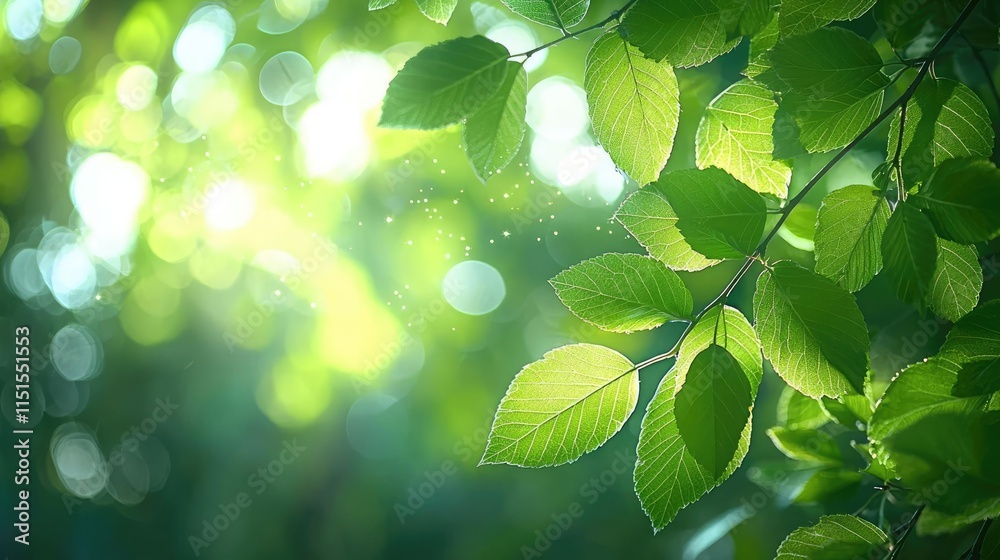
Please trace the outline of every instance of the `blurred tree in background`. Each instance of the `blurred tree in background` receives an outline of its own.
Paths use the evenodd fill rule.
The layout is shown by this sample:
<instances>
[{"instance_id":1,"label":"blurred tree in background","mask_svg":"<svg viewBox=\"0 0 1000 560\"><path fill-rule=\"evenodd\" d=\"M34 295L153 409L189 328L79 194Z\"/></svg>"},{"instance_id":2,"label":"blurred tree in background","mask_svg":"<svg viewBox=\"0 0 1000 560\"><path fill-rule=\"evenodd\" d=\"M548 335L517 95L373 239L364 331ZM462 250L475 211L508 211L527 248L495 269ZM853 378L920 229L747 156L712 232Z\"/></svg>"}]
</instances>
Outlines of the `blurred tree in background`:
<instances>
[{"instance_id":1,"label":"blurred tree in background","mask_svg":"<svg viewBox=\"0 0 1000 560\"><path fill-rule=\"evenodd\" d=\"M770 369L758 397L750 456L729 481L654 535L633 491L632 475L640 416L633 415L618 438L569 466L530 472L495 466L478 468L495 407L514 373L552 348L572 342L604 343L637 360L672 347L682 326L628 336L604 332L566 312L546 281L571 265L605 251L638 252L642 249L611 216L637 185L623 176L594 137L582 83L589 40L570 39L529 59L525 144L507 169L483 183L466 159L460 127L428 132L379 129L380 106L391 78L420 49L452 37L483 34L519 53L560 37L560 31L526 22L495 0L459 3L446 28L424 16L432 2L401 1L374 12L359 1L294 0L160 1L7 0L0 3L0 260L3 274L0 322L7 333L24 324L32 329L32 553L34 558L532 558L770 559L786 534L823 514L855 511L872 493L873 479L850 481L822 506L801 493L808 473L777 451L764 434L793 399ZM895 299L893 287L881 276L856 295L872 334L873 384L884 388L896 371L937 351L947 325ZM681 111L669 171L695 167L695 133L705 107L741 74L750 51L748 41L707 65L677 71ZM884 139L862 142L801 204L813 216L826 192L846 184L872 184L871 170L887 158ZM768 255L812 264L812 221L808 215L783 227ZM995 124L999 107L975 58L957 56L938 61L936 74L958 77L984 99ZM713 298L740 267L729 261L687 280L698 309ZM833 153L796 156L789 191L797 192ZM2 503L14 504L14 453L0 453ZM842 24L891 53L871 16ZM0 410L14 426L14 379L4 374ZM923 541L925 559L951 555L956 538ZM582 27L600 21L621 2L595 0ZM13 555L13 515L3 506L2 550ZM748 311L753 287L738 285L729 304ZM995 268L986 267L982 301L997 295ZM851 436L830 422L831 437L847 450ZM2 345L4 371L13 370L14 346ZM640 408L652 397L656 377L641 386ZM980 256L994 264L995 241ZM643 375L660 376L669 368L661 364ZM887 502L887 517L905 511ZM995 74L995 51L984 64Z\"/></svg>"}]
</instances>

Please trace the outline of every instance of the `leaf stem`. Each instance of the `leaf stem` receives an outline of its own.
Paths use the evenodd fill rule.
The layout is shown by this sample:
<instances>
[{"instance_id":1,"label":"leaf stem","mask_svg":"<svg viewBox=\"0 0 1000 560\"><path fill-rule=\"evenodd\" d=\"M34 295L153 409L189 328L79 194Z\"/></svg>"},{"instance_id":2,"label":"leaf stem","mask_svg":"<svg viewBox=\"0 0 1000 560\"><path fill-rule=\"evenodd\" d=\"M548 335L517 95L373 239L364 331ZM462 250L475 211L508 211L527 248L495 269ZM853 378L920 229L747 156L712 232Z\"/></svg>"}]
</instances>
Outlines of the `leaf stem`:
<instances>
[{"instance_id":1,"label":"leaf stem","mask_svg":"<svg viewBox=\"0 0 1000 560\"><path fill-rule=\"evenodd\" d=\"M906 524L905 529L898 542L892 547L892 551L887 560L896 560L900 550L901 550L916 524L917 520L924 509L926 505L921 505L913 514Z\"/></svg>"},{"instance_id":2,"label":"leaf stem","mask_svg":"<svg viewBox=\"0 0 1000 560\"><path fill-rule=\"evenodd\" d=\"M893 167L896 173L897 193L897 202L903 202L906 198L906 190L902 173L902 162L901 164L906 118L906 112L908 104L904 103L900 108L900 120L896 150L893 156Z\"/></svg>"},{"instance_id":3,"label":"leaf stem","mask_svg":"<svg viewBox=\"0 0 1000 560\"><path fill-rule=\"evenodd\" d=\"M969 560L981 560L982 556L982 550L985 543L985 539L993 520L991 519L987 519L983 523L972 548L971 548L968 556Z\"/></svg>"},{"instance_id":4,"label":"leaf stem","mask_svg":"<svg viewBox=\"0 0 1000 560\"><path fill-rule=\"evenodd\" d=\"M625 5L611 13L608 17L603 20L585 28L572 32L567 32L563 29L564 35L554 40L533 49L520 53L511 55L511 58L523 56L529 58L536 53L569 39L576 37L594 30L602 28L609 23L620 20L621 16L638 0L629 0Z\"/></svg>"},{"instance_id":5,"label":"leaf stem","mask_svg":"<svg viewBox=\"0 0 1000 560\"><path fill-rule=\"evenodd\" d=\"M854 516L858 516L877 498L885 493L885 490L879 487L876 492L871 495L860 508L855 511L852 515Z\"/></svg>"}]
</instances>

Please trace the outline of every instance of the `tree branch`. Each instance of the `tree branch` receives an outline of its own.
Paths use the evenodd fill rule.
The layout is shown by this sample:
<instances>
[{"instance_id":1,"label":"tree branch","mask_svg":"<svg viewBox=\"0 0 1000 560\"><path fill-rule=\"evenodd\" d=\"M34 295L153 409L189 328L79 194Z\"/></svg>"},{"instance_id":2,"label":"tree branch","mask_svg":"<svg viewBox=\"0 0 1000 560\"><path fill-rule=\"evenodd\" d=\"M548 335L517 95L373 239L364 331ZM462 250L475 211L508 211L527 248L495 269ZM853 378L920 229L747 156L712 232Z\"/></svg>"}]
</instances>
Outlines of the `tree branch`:
<instances>
[{"instance_id":1,"label":"tree branch","mask_svg":"<svg viewBox=\"0 0 1000 560\"><path fill-rule=\"evenodd\" d=\"M897 543L892 547L892 551L887 560L896 560L899 553L916 524L917 520L924 509L926 505L921 505L914 513L905 525L905 530Z\"/></svg>"},{"instance_id":2,"label":"tree branch","mask_svg":"<svg viewBox=\"0 0 1000 560\"><path fill-rule=\"evenodd\" d=\"M968 560L981 560L982 556L982 550L985 543L985 539L993 520L991 519L986 519L982 525L980 531L974 544L969 553Z\"/></svg>"},{"instance_id":3,"label":"tree branch","mask_svg":"<svg viewBox=\"0 0 1000 560\"><path fill-rule=\"evenodd\" d=\"M511 58L523 56L529 58L536 53L569 39L576 37L594 30L602 28L613 21L618 21L621 17L637 0L629 0L624 6L612 12L610 16L599 22L587 27L571 33L564 31L564 35L550 42L525 52L511 55Z\"/></svg>"},{"instance_id":4,"label":"tree branch","mask_svg":"<svg viewBox=\"0 0 1000 560\"><path fill-rule=\"evenodd\" d=\"M796 196L790 199L782 211L777 222L752 254L745 259L742 266L721 293L696 315L695 319L689 323L674 346L670 351L646 360L635 367L638 369L676 356L682 343L698 321L711 309L717 305L726 301L740 281L752 267L753 262L761 257L769 244L776 235L793 210L826 175L849 153L898 109L908 103L915 93L920 84L932 68L935 58L958 31L961 26L971 14L981 0L970 0L950 29L946 32L928 55L919 64L917 74L905 91L891 104L876 117L857 137L844 147L821 169L816 173ZM601 25L619 16L635 1L631 0L628 4Z\"/></svg>"}]
</instances>

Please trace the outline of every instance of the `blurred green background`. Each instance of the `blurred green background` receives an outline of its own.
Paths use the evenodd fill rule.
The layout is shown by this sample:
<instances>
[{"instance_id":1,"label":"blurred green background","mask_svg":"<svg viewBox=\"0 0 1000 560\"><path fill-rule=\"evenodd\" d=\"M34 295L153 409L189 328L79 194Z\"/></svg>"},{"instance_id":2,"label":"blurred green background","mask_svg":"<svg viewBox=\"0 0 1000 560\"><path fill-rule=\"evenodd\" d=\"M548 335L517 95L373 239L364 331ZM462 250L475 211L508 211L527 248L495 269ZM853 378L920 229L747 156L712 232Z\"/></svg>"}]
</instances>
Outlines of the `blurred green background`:
<instances>
[{"instance_id":1,"label":"blurred green background","mask_svg":"<svg viewBox=\"0 0 1000 560\"><path fill-rule=\"evenodd\" d=\"M410 0L370 13L363 0L98 1L10 0L0 3L0 229L3 341L21 324L32 328L33 382L32 558L578 558L767 559L787 533L824 513L818 506L789 505L786 467L765 436L783 384L770 372L758 402L749 464L655 537L631 489L639 413L611 443L571 465L545 470L477 466L496 405L519 368L554 347L579 340L609 345L638 361L673 346L679 327L628 336L605 334L567 314L545 281L562 269L604 251L642 251L610 217L634 185L622 178L592 136L580 79L591 34L530 59L529 134L516 163L484 186L466 163L458 128L430 133L376 129L380 99L396 70L422 47L455 36L485 34L519 52L558 37L558 32L515 19L498 1L462 1L447 28L425 19ZM873 328L876 372L884 382L905 364L932 353L942 330L893 300L881 280L858 296ZM678 72L682 95L681 127L669 169L693 167L693 137L704 105L738 77L747 57L746 44L710 65ZM885 155L881 140L864 143L809 197L814 207L830 187L871 182L870 171ZM773 256L811 262L809 209L772 247ZM4 440L0 536L12 556L13 454ZM687 281L700 303L710 301L736 269L722 265ZM797 159L793 192L830 156ZM643 372L640 411L669 364ZM13 375L3 374L2 409L12 424ZM748 312L753 282L743 282L730 302ZM869 489L844 496L838 512L852 512L870 493ZM588 21L599 21L620 3L594 0ZM851 25L864 36L876 36L875 23L866 17ZM4 372L12 372L13 344L0 346Z\"/></svg>"}]
</instances>

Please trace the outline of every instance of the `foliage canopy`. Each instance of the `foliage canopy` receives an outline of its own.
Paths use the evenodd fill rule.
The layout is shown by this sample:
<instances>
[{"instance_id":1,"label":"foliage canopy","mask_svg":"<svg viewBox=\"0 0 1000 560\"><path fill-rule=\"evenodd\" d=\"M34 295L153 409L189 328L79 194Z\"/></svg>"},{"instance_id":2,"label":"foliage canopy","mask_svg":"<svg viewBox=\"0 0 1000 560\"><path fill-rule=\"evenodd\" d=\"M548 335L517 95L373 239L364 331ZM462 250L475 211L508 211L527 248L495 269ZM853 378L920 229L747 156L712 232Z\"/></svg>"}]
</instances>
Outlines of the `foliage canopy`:
<instances>
[{"instance_id":1,"label":"foliage canopy","mask_svg":"<svg viewBox=\"0 0 1000 560\"><path fill-rule=\"evenodd\" d=\"M466 145L473 166L484 180L510 162L524 138L525 74L520 66L539 51L588 32L600 31L584 63L584 85L595 135L620 170L640 186L614 215L649 254L606 254L571 267L550 281L563 303L581 319L613 333L644 330L679 321L687 325L673 349L636 364L612 349L582 343L555 349L517 374L500 404L482 462L538 467L572 462L614 436L637 406L640 371L662 361L675 360L646 407L637 446L635 490L656 531L666 526L680 510L726 480L740 465L749 449L752 408L767 365L787 384L771 439L782 454L812 470L795 501L820 502L868 477L877 478L883 493L906 488L903 500L912 505L912 516L896 529L855 515L830 515L793 532L777 551L777 558L895 557L914 527L925 533L952 532L1000 514L996 466L1000 461L1000 312L996 301L979 302L984 281L979 249L1000 236L1000 172L992 161L995 132L986 105L970 87L934 72L934 63L997 49L998 7L986 2L819 1L713 0L630 0L603 20L574 31L587 15L589 1L504 0L513 13L564 32L563 38L517 55L483 37L457 39L426 48L402 68L387 92L382 123L426 130L464 121ZM904 368L886 388L873 385L871 334L855 294L883 274L900 301L955 323L939 356ZM768 257L769 242L796 223L801 201L863 139L878 132L886 135L886 160L873 171L871 184L836 184L806 227L814 241L814 268ZM666 170L679 124L681 90L674 70L702 65L730 52L744 40L751 43L744 73L705 107L698 128L693 169ZM743 264L715 299L698 308L681 272L700 271L731 259ZM789 198L796 157L835 151L825 166ZM750 273L757 274L752 323L742 311L726 305L728 296ZM832 421L850 433L868 466L855 468L824 426ZM882 33L873 41L835 23L873 16ZM925 499L956 461L966 469L940 500ZM443 3L418 2L429 17L444 13Z\"/></svg>"}]
</instances>

